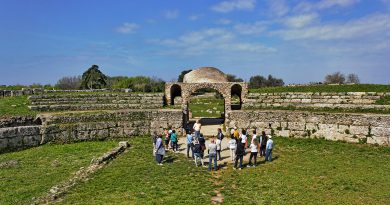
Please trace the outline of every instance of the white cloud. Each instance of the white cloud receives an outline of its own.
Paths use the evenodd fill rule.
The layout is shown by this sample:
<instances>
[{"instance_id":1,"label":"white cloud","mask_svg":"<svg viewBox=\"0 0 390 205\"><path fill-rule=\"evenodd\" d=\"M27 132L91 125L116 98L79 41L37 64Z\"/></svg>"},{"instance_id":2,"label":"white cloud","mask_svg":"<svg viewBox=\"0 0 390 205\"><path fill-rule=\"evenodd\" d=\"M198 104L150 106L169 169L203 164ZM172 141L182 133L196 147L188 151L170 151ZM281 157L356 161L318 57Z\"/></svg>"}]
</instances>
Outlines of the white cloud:
<instances>
[{"instance_id":1,"label":"white cloud","mask_svg":"<svg viewBox=\"0 0 390 205\"><path fill-rule=\"evenodd\" d=\"M196 14L198 15L193 15L189 16L189 20L194 21L198 20L199 19L204 15L200 14Z\"/></svg>"},{"instance_id":2,"label":"white cloud","mask_svg":"<svg viewBox=\"0 0 390 205\"><path fill-rule=\"evenodd\" d=\"M290 17L286 18L284 23L289 27L296 28L300 28L310 24L311 23L318 17L318 15L314 13L310 13L312 14L306 14L295 16Z\"/></svg>"},{"instance_id":3,"label":"white cloud","mask_svg":"<svg viewBox=\"0 0 390 205\"><path fill-rule=\"evenodd\" d=\"M220 19L216 21L216 24L227 25L231 24L233 22L231 20L227 19Z\"/></svg>"},{"instance_id":4,"label":"white cloud","mask_svg":"<svg viewBox=\"0 0 390 205\"><path fill-rule=\"evenodd\" d=\"M285 1L286 0L271 0L269 1L270 7L270 11L272 15L280 16L284 16L285 15L289 12L290 8L289 7Z\"/></svg>"},{"instance_id":5,"label":"white cloud","mask_svg":"<svg viewBox=\"0 0 390 205\"><path fill-rule=\"evenodd\" d=\"M162 54L168 55L191 56L207 55L215 52L222 53L233 53L237 52L262 53L275 52L276 49L268 47L258 43L241 42L236 39L234 33L228 31L228 30L220 28L211 28L198 31L187 33L181 36L176 39L155 39L148 42L167 47Z\"/></svg>"},{"instance_id":6,"label":"white cloud","mask_svg":"<svg viewBox=\"0 0 390 205\"><path fill-rule=\"evenodd\" d=\"M234 29L238 32L242 34L246 34L248 35L255 34L259 34L265 31L266 29L266 23L264 22L254 22L256 23L248 24L238 24L234 26Z\"/></svg>"},{"instance_id":7,"label":"white cloud","mask_svg":"<svg viewBox=\"0 0 390 205\"><path fill-rule=\"evenodd\" d=\"M370 38L371 35L377 35L379 36L390 35L390 15L386 14L377 14L375 15L367 16L359 19L350 21L345 23L335 23L309 27L298 29L299 28L288 29L284 29L273 32L278 35L287 40L302 39L325 40L350 39L359 38L359 37Z\"/></svg>"},{"instance_id":8,"label":"white cloud","mask_svg":"<svg viewBox=\"0 0 390 205\"><path fill-rule=\"evenodd\" d=\"M164 17L167 19L176 19L179 15L179 11L177 10L168 10L164 12Z\"/></svg>"},{"instance_id":9,"label":"white cloud","mask_svg":"<svg viewBox=\"0 0 390 205\"><path fill-rule=\"evenodd\" d=\"M218 4L213 6L211 9L217 12L226 13L235 10L253 10L255 7L256 0L230 0L228 1L224 1Z\"/></svg>"},{"instance_id":10,"label":"white cloud","mask_svg":"<svg viewBox=\"0 0 390 205\"><path fill-rule=\"evenodd\" d=\"M118 27L116 30L117 32L122 33L128 34L130 33L134 33L139 27L139 25L134 23L130 23L126 22L127 23L123 23L122 26Z\"/></svg>"},{"instance_id":11,"label":"white cloud","mask_svg":"<svg viewBox=\"0 0 390 205\"><path fill-rule=\"evenodd\" d=\"M334 7L348 7L354 5L360 1L361 0L321 0L320 2L314 3L307 2L305 1L298 4L294 9L295 10L301 12L307 12L319 10L328 9Z\"/></svg>"}]
</instances>

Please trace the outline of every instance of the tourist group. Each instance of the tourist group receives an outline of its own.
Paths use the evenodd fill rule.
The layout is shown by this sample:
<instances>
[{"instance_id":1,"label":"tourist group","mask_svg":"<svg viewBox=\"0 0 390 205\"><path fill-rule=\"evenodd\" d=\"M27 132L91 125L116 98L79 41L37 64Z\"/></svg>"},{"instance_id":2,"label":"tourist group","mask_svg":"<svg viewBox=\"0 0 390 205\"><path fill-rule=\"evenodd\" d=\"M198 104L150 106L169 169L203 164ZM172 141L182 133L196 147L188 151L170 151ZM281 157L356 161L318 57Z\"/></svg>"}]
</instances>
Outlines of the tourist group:
<instances>
[{"instance_id":1,"label":"tourist group","mask_svg":"<svg viewBox=\"0 0 390 205\"><path fill-rule=\"evenodd\" d=\"M243 159L246 154L250 154L249 161L247 167L256 167L257 163L257 154L261 157L265 157L265 161L272 162L272 157L273 143L272 136L267 135L263 130L261 136L257 136L256 130L252 130L252 135L249 141L247 130L243 129L240 134L237 127L232 128L230 133L230 139L224 147L221 141L225 138L220 128L218 128L216 136L211 138L209 143L206 147L206 141L204 137L201 133L201 124L198 119L191 129L186 129L187 158L193 158L197 167L200 162L203 167L204 165L203 159L207 150L209 160L208 167L210 172L214 167L214 170L218 170L218 161L222 161L221 152L223 147L230 150L230 160L235 163L233 169L237 169L241 170L243 166ZM154 147L153 154L155 155L158 165L162 165L163 157L170 148L174 153L179 151L178 139L176 131L171 129L165 129L162 136L155 133L152 138ZM163 140L163 136L164 135L164 143Z\"/></svg>"}]
</instances>

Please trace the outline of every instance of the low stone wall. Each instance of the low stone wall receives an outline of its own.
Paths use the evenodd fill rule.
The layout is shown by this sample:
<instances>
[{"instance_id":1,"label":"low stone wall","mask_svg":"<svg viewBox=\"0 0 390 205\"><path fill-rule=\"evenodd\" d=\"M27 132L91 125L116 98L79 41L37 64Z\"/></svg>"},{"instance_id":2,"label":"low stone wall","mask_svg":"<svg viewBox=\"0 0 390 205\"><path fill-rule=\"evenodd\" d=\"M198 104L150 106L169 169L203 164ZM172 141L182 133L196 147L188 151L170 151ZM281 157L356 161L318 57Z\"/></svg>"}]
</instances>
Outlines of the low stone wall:
<instances>
[{"instance_id":1,"label":"low stone wall","mask_svg":"<svg viewBox=\"0 0 390 205\"><path fill-rule=\"evenodd\" d=\"M115 93L92 93L90 94L65 94L57 95L53 94L49 95L38 95L30 96L29 99L32 105L28 107L32 110L45 111L79 110L107 110L130 109L146 109L161 108L163 105L163 93L147 93L137 94Z\"/></svg>"},{"instance_id":2,"label":"low stone wall","mask_svg":"<svg viewBox=\"0 0 390 205\"><path fill-rule=\"evenodd\" d=\"M236 126L240 128L249 129L257 129L258 133L265 130L269 134L273 133L274 135L286 137L297 137L324 138L330 140L338 140L357 143L364 143L390 146L390 115L372 114L335 113L321 113L294 111L232 111L227 113L226 126L231 127Z\"/></svg>"},{"instance_id":3,"label":"low stone wall","mask_svg":"<svg viewBox=\"0 0 390 205\"><path fill-rule=\"evenodd\" d=\"M0 153L32 147L51 142L60 143L70 143L80 141L119 138L143 135L149 135L154 132L162 133L163 128L171 127L182 134L182 110L132 110L128 111L114 111L106 112L84 113L61 115L56 115L48 117L44 115L40 116L43 125L35 126L24 126L0 128Z\"/></svg>"},{"instance_id":4,"label":"low stone wall","mask_svg":"<svg viewBox=\"0 0 390 205\"><path fill-rule=\"evenodd\" d=\"M314 108L329 108L352 109L371 109L388 110L390 109L390 105L375 105L376 101L386 96L390 96L390 93L365 92L321 93L314 93L310 92L306 93L290 92L291 93L285 92L287 93L249 93L244 101L243 106L244 109L272 108L283 107L298 107L303 108L307 107Z\"/></svg>"},{"instance_id":5,"label":"low stone wall","mask_svg":"<svg viewBox=\"0 0 390 205\"><path fill-rule=\"evenodd\" d=\"M29 116L13 116L11 117L6 117L0 118L0 128L11 127L23 126L40 125L41 123L42 122L38 119L35 119L35 117Z\"/></svg>"},{"instance_id":6,"label":"low stone wall","mask_svg":"<svg viewBox=\"0 0 390 205\"><path fill-rule=\"evenodd\" d=\"M5 97L11 97L16 96L29 95L40 94L44 93L44 90L42 89L23 89L21 90L0 90L0 98Z\"/></svg>"}]
</instances>

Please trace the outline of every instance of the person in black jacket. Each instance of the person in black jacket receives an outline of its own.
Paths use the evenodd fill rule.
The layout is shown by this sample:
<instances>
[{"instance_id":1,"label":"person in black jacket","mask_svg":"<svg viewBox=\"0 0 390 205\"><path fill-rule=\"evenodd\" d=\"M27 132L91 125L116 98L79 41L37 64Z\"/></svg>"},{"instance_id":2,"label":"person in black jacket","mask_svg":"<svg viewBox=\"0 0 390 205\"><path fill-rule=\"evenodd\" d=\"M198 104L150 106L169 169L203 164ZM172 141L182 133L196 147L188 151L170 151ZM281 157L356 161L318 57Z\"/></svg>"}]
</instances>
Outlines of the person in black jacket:
<instances>
[{"instance_id":1,"label":"person in black jacket","mask_svg":"<svg viewBox=\"0 0 390 205\"><path fill-rule=\"evenodd\" d=\"M260 143L260 157L264 156L265 157L266 150L266 146L268 139L267 135L266 135L265 131L262 131L262 134L259 141Z\"/></svg>"},{"instance_id":2,"label":"person in black jacket","mask_svg":"<svg viewBox=\"0 0 390 205\"><path fill-rule=\"evenodd\" d=\"M203 134L200 134L200 135L198 139L199 143L201 147L201 158L205 157L204 156L204 152L206 149L206 147L205 142L206 142L204 137Z\"/></svg>"},{"instance_id":3,"label":"person in black jacket","mask_svg":"<svg viewBox=\"0 0 390 205\"><path fill-rule=\"evenodd\" d=\"M198 163L197 162L199 158L203 167L204 165L203 160L201 155L202 151L201 144L200 146L199 141L195 140L193 151L195 162L196 166L198 166Z\"/></svg>"},{"instance_id":4,"label":"person in black jacket","mask_svg":"<svg viewBox=\"0 0 390 205\"><path fill-rule=\"evenodd\" d=\"M240 165L239 170L243 169L242 168L243 157L245 154L245 150L243 142L242 144L242 140L240 137L237 141L236 155L234 169L236 169L237 168L238 160L240 160Z\"/></svg>"}]
</instances>

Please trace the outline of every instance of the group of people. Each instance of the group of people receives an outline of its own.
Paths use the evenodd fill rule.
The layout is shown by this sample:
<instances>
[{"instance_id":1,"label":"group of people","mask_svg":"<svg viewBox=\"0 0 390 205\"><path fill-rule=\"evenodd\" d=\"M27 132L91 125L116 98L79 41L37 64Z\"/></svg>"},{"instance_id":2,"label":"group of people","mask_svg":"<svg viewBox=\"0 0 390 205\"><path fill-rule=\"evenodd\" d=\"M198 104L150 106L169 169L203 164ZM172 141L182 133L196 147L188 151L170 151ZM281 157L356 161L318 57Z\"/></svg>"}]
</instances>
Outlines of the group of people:
<instances>
[{"instance_id":1,"label":"group of people","mask_svg":"<svg viewBox=\"0 0 390 205\"><path fill-rule=\"evenodd\" d=\"M257 156L265 157L265 161L272 162L272 157L273 143L272 136L268 135L263 131L261 136L257 136L256 130L252 131L252 135L250 141L247 132L244 128L240 133L236 126L231 131L229 140L226 147L230 150L230 157L232 162L234 162L234 169L242 169L243 163L243 157L247 154L245 149L250 149L250 155L247 167L256 167L257 161ZM222 160L221 155L222 147L222 141L224 137L222 130L218 128L216 136L210 139L210 143L206 146L206 141L200 131L201 129L201 124L197 120L193 127L193 133L192 135L190 129L186 129L187 158L193 158L197 167L200 160L202 166L204 166L203 160L205 151L207 150L209 160L208 167L209 171L218 169L217 161ZM174 152L178 152L178 139L175 130L165 129L164 131L165 143L165 147L163 142L162 135L155 134L153 138L154 152L158 165L162 165L162 161L166 151L171 147Z\"/></svg>"},{"instance_id":2,"label":"group of people","mask_svg":"<svg viewBox=\"0 0 390 205\"><path fill-rule=\"evenodd\" d=\"M246 129L243 129L240 134L236 126L231 132L231 138L228 143L228 147L230 151L231 161L234 161L234 169L236 169L239 161L239 169L242 169L243 158L246 153L246 149L249 148L250 150L250 154L249 161L247 167L252 167L250 166L256 167L257 161L257 155L259 154L260 157L265 157L265 161L272 162L272 157L273 143L272 136L266 134L263 130L261 136L257 136L256 130L251 131L253 132L251 139L249 144L249 142ZM253 163L251 162L253 158Z\"/></svg>"}]
</instances>

